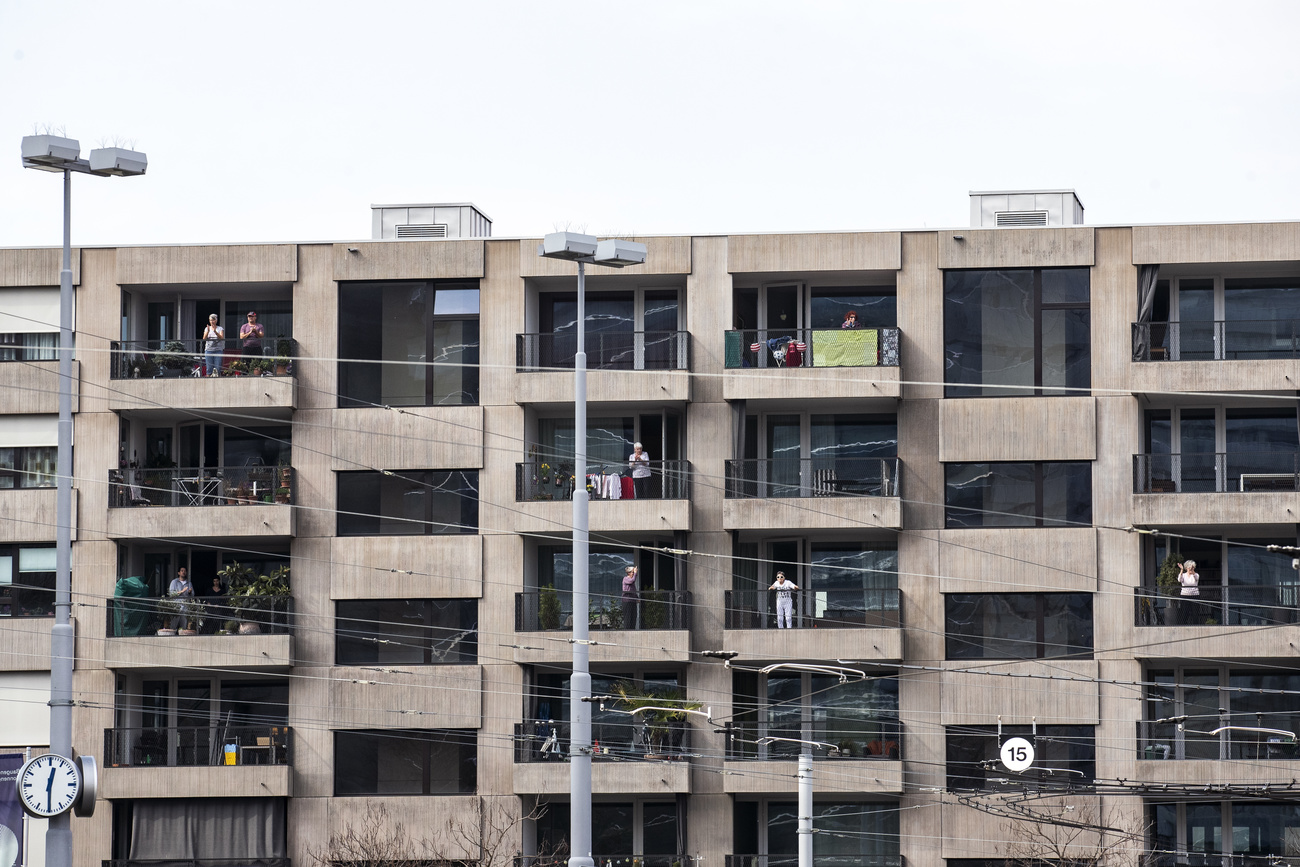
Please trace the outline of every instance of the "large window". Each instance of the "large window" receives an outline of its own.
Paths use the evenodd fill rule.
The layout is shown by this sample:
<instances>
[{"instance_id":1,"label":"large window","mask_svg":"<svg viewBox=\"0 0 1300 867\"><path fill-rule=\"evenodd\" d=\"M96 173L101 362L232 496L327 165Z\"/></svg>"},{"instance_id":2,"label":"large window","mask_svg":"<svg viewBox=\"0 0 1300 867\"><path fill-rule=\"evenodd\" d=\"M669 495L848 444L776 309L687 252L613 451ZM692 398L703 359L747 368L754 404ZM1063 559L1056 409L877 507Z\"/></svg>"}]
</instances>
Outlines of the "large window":
<instances>
[{"instance_id":1,"label":"large window","mask_svg":"<svg viewBox=\"0 0 1300 867\"><path fill-rule=\"evenodd\" d=\"M947 397L1070 394L1072 389L1087 389L1090 384L1090 281L1088 268L946 271L944 278L945 379Z\"/></svg>"},{"instance_id":2,"label":"large window","mask_svg":"<svg viewBox=\"0 0 1300 867\"><path fill-rule=\"evenodd\" d=\"M472 663L477 660L477 615L478 603L476 599L441 599L407 600L362 599L358 600L341 600L336 603L336 663L342 665L378 664L411 665Z\"/></svg>"},{"instance_id":3,"label":"large window","mask_svg":"<svg viewBox=\"0 0 1300 867\"><path fill-rule=\"evenodd\" d=\"M598 859L610 859L611 863L620 863L623 859L649 867L670 867L674 863L686 863L690 857L679 854L679 829L676 803L672 801L638 801L625 802L596 801L591 807L592 831L592 855ZM570 811L568 802L548 803L542 816L536 820L536 836L539 851L548 853L567 850L570 827Z\"/></svg>"},{"instance_id":4,"label":"large window","mask_svg":"<svg viewBox=\"0 0 1300 867\"><path fill-rule=\"evenodd\" d=\"M48 616L53 614L54 590L56 567L56 550L54 546L0 546L0 616Z\"/></svg>"},{"instance_id":5,"label":"large window","mask_svg":"<svg viewBox=\"0 0 1300 867\"><path fill-rule=\"evenodd\" d=\"M1083 593L1013 593L1009 594L945 594L946 658L951 659L1023 659L1069 657L1091 657L1093 646L1092 595Z\"/></svg>"},{"instance_id":6,"label":"large window","mask_svg":"<svg viewBox=\"0 0 1300 867\"><path fill-rule=\"evenodd\" d=\"M339 731L334 734L335 795L441 795L474 794L477 784L477 736L474 730L459 729L441 730L387 730Z\"/></svg>"},{"instance_id":7,"label":"large window","mask_svg":"<svg viewBox=\"0 0 1300 867\"><path fill-rule=\"evenodd\" d=\"M812 814L813 826L819 831L813 837L814 863L832 865L883 865L899 863L899 812L897 803L834 800L819 794L814 799ZM799 813L796 801L774 800L736 801L733 814L735 850L738 855L766 856L753 859L737 859L738 863L766 864L770 867L793 867L797 862Z\"/></svg>"},{"instance_id":8,"label":"large window","mask_svg":"<svg viewBox=\"0 0 1300 867\"><path fill-rule=\"evenodd\" d=\"M1144 437L1147 454L1138 460L1137 492L1237 492L1277 490L1294 491L1300 441L1295 408L1205 406L1147 410L1145 414Z\"/></svg>"},{"instance_id":9,"label":"large window","mask_svg":"<svg viewBox=\"0 0 1300 867\"><path fill-rule=\"evenodd\" d=\"M425 406L478 404L479 394L479 290L477 281L410 281L342 284L339 289L339 407L372 406Z\"/></svg>"},{"instance_id":10,"label":"large window","mask_svg":"<svg viewBox=\"0 0 1300 867\"><path fill-rule=\"evenodd\" d=\"M1091 462L1001 462L945 464L945 486L946 526L950 528L975 527L1044 527L1090 525L1092 520Z\"/></svg>"},{"instance_id":11,"label":"large window","mask_svg":"<svg viewBox=\"0 0 1300 867\"><path fill-rule=\"evenodd\" d=\"M445 471L431 470L401 470L388 473L366 471L338 473L337 532L339 536L471 534L478 531L478 472L474 470Z\"/></svg>"},{"instance_id":12,"label":"large window","mask_svg":"<svg viewBox=\"0 0 1300 867\"><path fill-rule=\"evenodd\" d=\"M36 333L0 333L0 361L37 361L56 360L60 336L59 332L38 332Z\"/></svg>"},{"instance_id":13,"label":"large window","mask_svg":"<svg viewBox=\"0 0 1300 867\"><path fill-rule=\"evenodd\" d=\"M1296 836L1300 829L1300 804L1272 802L1224 801L1151 804L1149 808L1151 854L1157 857L1156 864L1218 865L1223 863L1264 865L1285 863L1294 857ZM1239 856L1230 860L1218 857L1228 854Z\"/></svg>"},{"instance_id":14,"label":"large window","mask_svg":"<svg viewBox=\"0 0 1300 867\"><path fill-rule=\"evenodd\" d=\"M1007 789L1023 792L1024 788L1070 788L1091 784L1095 776L1095 730L1093 726L1077 725L1039 725L1035 728L1028 726L1002 726L1001 738L1022 737L1035 745L1034 766L1009 780L1007 770L1000 765L1000 744L997 726L948 726L946 730L947 782L949 790L974 790Z\"/></svg>"},{"instance_id":15,"label":"large window","mask_svg":"<svg viewBox=\"0 0 1300 867\"><path fill-rule=\"evenodd\" d=\"M47 488L56 486L57 476L57 446L52 446L0 448L0 489L27 488Z\"/></svg>"}]
</instances>

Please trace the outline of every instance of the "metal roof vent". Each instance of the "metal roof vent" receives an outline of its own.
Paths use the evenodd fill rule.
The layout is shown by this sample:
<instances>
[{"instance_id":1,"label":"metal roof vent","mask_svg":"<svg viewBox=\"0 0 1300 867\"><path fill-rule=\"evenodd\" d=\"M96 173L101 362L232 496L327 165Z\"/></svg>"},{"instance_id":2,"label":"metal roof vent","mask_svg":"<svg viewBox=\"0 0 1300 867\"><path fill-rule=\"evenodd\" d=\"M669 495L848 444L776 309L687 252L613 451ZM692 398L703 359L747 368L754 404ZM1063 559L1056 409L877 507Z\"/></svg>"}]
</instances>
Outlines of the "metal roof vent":
<instances>
[{"instance_id":1,"label":"metal roof vent","mask_svg":"<svg viewBox=\"0 0 1300 867\"><path fill-rule=\"evenodd\" d=\"M400 239L407 238L446 238L448 228L447 224L426 224L422 225L396 225L396 237Z\"/></svg>"},{"instance_id":2,"label":"metal roof vent","mask_svg":"<svg viewBox=\"0 0 1300 867\"><path fill-rule=\"evenodd\" d=\"M1045 209L1035 211L995 211L995 225L999 227L1048 226L1048 213Z\"/></svg>"}]
</instances>

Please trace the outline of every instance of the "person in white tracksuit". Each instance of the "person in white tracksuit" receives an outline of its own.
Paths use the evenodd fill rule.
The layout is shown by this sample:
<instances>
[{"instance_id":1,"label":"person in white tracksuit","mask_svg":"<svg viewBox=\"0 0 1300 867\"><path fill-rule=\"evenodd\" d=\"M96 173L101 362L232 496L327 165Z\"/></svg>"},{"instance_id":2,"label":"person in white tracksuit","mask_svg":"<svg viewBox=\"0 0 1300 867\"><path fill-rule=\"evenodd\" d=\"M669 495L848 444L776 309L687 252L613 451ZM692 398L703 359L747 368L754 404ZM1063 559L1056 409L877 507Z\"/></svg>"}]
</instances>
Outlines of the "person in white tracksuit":
<instances>
[{"instance_id":1,"label":"person in white tracksuit","mask_svg":"<svg viewBox=\"0 0 1300 867\"><path fill-rule=\"evenodd\" d=\"M777 605L777 628L792 628L792 592L799 589L794 583L787 580L784 572L778 571L776 575L776 580L769 588L777 593L776 601Z\"/></svg>"}]
</instances>

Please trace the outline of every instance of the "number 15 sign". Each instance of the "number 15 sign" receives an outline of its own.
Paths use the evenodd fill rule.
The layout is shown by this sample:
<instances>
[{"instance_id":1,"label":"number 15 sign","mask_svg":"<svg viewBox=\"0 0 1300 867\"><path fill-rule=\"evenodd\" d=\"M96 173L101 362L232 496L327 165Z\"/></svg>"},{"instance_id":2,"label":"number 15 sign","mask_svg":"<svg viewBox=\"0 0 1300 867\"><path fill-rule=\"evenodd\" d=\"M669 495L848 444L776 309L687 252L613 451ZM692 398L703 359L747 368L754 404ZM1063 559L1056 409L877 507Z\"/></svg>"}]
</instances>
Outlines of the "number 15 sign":
<instances>
[{"instance_id":1,"label":"number 15 sign","mask_svg":"<svg viewBox=\"0 0 1300 867\"><path fill-rule=\"evenodd\" d=\"M1000 751L1001 762L1009 771L1020 772L1029 768L1034 762L1035 754L1034 745L1024 738L1014 737L1006 740L1002 745Z\"/></svg>"}]
</instances>

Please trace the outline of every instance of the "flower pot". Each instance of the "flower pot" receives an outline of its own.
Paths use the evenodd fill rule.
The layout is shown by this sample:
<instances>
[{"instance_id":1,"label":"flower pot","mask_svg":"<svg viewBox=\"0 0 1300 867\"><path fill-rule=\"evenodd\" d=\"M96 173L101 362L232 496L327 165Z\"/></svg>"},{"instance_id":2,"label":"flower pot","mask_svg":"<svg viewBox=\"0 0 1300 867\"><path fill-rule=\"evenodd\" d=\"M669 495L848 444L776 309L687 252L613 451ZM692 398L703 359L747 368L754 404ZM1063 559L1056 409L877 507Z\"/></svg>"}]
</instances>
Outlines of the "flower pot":
<instances>
[{"instance_id":1,"label":"flower pot","mask_svg":"<svg viewBox=\"0 0 1300 867\"><path fill-rule=\"evenodd\" d=\"M164 628L157 630L156 634L159 636L174 636L178 633L175 630L168 628Z\"/></svg>"},{"instance_id":2,"label":"flower pot","mask_svg":"<svg viewBox=\"0 0 1300 867\"><path fill-rule=\"evenodd\" d=\"M192 636L198 634L196 630L190 629L180 629L178 632L179 635L184 636Z\"/></svg>"},{"instance_id":3,"label":"flower pot","mask_svg":"<svg viewBox=\"0 0 1300 867\"><path fill-rule=\"evenodd\" d=\"M240 634L260 634L260 624L249 622L240 623L239 630L238 630Z\"/></svg>"}]
</instances>

